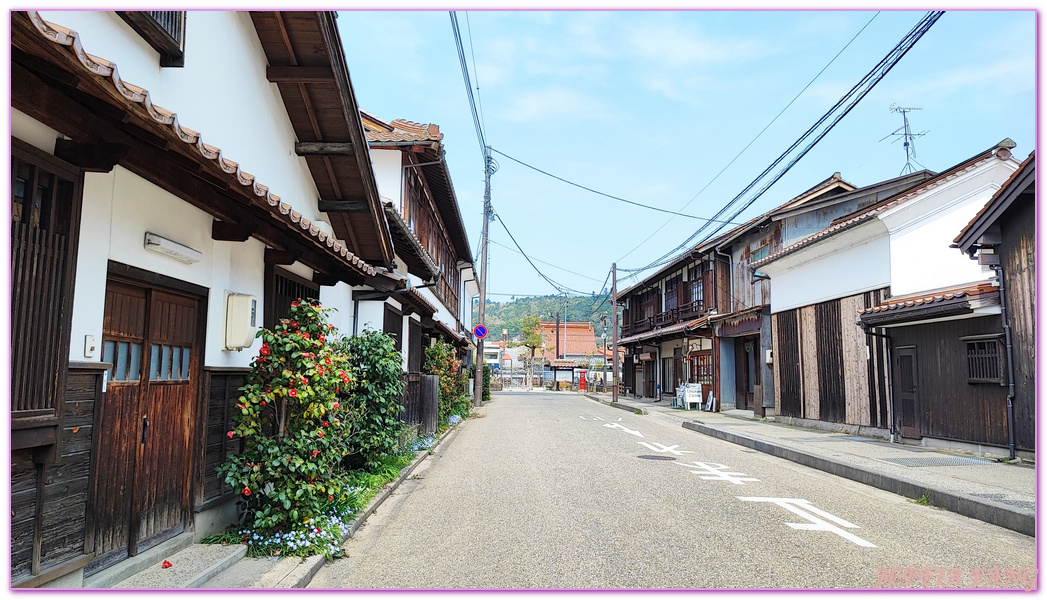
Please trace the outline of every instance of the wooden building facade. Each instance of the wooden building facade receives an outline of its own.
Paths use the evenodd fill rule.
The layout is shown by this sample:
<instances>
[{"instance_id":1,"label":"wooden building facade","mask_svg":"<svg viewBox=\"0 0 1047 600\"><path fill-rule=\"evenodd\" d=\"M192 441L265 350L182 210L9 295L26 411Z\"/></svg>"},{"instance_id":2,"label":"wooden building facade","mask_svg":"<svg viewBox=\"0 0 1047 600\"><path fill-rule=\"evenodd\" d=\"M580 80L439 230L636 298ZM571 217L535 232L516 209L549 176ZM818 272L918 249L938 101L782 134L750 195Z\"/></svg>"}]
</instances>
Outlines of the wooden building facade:
<instances>
[{"instance_id":1,"label":"wooden building facade","mask_svg":"<svg viewBox=\"0 0 1047 600\"><path fill-rule=\"evenodd\" d=\"M1033 151L1008 181L952 242L960 251L994 270L1000 283L1002 320L999 330L1006 334L995 341L1004 346L1000 374L1007 384L1013 410L1011 417L1014 432L1007 440L1020 450L1035 451L1036 401L1036 338L1035 299L1036 285L1035 269L1036 249L1036 163Z\"/></svg>"},{"instance_id":2,"label":"wooden building facade","mask_svg":"<svg viewBox=\"0 0 1047 600\"><path fill-rule=\"evenodd\" d=\"M950 440L989 446L1000 444L1001 422L1000 366L990 361L999 327L1000 304L987 268L956 258L949 246L957 223L965 223L1011 178L1019 164L1010 156L1014 143L1007 140L911 188L834 221L831 225L753 264L754 268L770 277L774 290L771 307L774 338L775 403L782 421L806 424L825 423L878 430L869 433L893 438Z\"/></svg>"},{"instance_id":3,"label":"wooden building facade","mask_svg":"<svg viewBox=\"0 0 1047 600\"><path fill-rule=\"evenodd\" d=\"M353 288L405 293L405 278L395 275L395 248L366 153L345 151L367 147L333 12L185 12L12 11L12 356L12 586L90 586L114 564L189 535L193 540L233 522L235 493L219 481L214 469L235 447L227 438L232 405L260 341L227 335L227 319L251 319L253 327L276 321L287 299L308 294L339 310L334 324L345 333L358 318L352 299ZM235 313L226 302L229 291L256 299L253 309Z\"/></svg>"}]
</instances>

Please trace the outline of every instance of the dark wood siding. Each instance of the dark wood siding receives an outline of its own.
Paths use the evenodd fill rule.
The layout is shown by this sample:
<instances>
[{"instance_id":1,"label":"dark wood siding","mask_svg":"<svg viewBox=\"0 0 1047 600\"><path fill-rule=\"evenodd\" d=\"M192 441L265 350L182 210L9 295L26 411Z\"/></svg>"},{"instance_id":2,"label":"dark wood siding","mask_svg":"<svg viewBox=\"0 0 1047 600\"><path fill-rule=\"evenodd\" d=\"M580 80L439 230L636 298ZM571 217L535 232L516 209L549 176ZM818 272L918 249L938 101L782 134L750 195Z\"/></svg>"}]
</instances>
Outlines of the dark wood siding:
<instances>
[{"instance_id":1,"label":"dark wood siding","mask_svg":"<svg viewBox=\"0 0 1047 600\"><path fill-rule=\"evenodd\" d=\"M68 354L74 277L76 261L83 176L78 169L15 138L11 138L12 195L11 250L11 401L12 419L59 413Z\"/></svg>"},{"instance_id":2,"label":"dark wood siding","mask_svg":"<svg viewBox=\"0 0 1047 600\"><path fill-rule=\"evenodd\" d=\"M402 350L402 340L403 318L401 312L388 304L384 304L384 316L383 331L394 338L396 351Z\"/></svg>"},{"instance_id":3,"label":"dark wood siding","mask_svg":"<svg viewBox=\"0 0 1047 600\"><path fill-rule=\"evenodd\" d=\"M1007 388L996 383L967 383L966 343L959 338L966 336L999 333L1001 329L999 315L892 328L891 334L893 346L915 346L917 359L917 392L916 420L921 435L931 437L1003 446L1007 445L1006 395Z\"/></svg>"},{"instance_id":4,"label":"dark wood siding","mask_svg":"<svg viewBox=\"0 0 1047 600\"><path fill-rule=\"evenodd\" d=\"M843 337L841 329L840 304L838 300L832 300L815 305L817 338L816 342L818 367L820 420L841 423L846 421L846 398L844 378L844 366L842 356Z\"/></svg>"},{"instance_id":5,"label":"dark wood siding","mask_svg":"<svg viewBox=\"0 0 1047 600\"><path fill-rule=\"evenodd\" d=\"M1003 243L1000 250L1003 270L1008 316L1011 328L1015 391L1014 407L1016 448L1033 450L1035 445L1035 403L1036 399L1035 378L1036 365L1035 360L1036 341L1035 336L1035 207L1031 198L1024 196L1019 198L999 220Z\"/></svg>"},{"instance_id":6,"label":"dark wood siding","mask_svg":"<svg viewBox=\"0 0 1047 600\"><path fill-rule=\"evenodd\" d=\"M221 479L216 470L229 454L239 452L242 444L242 438L230 439L226 433L231 430L241 387L246 384L247 374L245 369L221 370L214 369L206 371L206 412L205 435L201 436L204 443L201 479L202 494L197 500L198 505L219 499L233 492L231 487Z\"/></svg>"},{"instance_id":7,"label":"dark wood siding","mask_svg":"<svg viewBox=\"0 0 1047 600\"><path fill-rule=\"evenodd\" d=\"M778 386L780 401L779 411L783 416L802 417L802 383L801 376L798 321L798 309L774 314L774 325L776 338L777 356L773 359L779 375Z\"/></svg>"},{"instance_id":8,"label":"dark wood siding","mask_svg":"<svg viewBox=\"0 0 1047 600\"><path fill-rule=\"evenodd\" d=\"M421 371L424 350L422 339L422 327L420 322L409 318L408 339L409 350L408 355L408 371L412 373L417 373Z\"/></svg>"},{"instance_id":9,"label":"dark wood siding","mask_svg":"<svg viewBox=\"0 0 1047 600\"><path fill-rule=\"evenodd\" d=\"M65 379L63 417L56 446L12 450L11 494L11 585L39 585L86 562L89 550L93 546L91 518L88 509L88 497L91 474L96 402L101 393L102 367L73 367Z\"/></svg>"}]
</instances>

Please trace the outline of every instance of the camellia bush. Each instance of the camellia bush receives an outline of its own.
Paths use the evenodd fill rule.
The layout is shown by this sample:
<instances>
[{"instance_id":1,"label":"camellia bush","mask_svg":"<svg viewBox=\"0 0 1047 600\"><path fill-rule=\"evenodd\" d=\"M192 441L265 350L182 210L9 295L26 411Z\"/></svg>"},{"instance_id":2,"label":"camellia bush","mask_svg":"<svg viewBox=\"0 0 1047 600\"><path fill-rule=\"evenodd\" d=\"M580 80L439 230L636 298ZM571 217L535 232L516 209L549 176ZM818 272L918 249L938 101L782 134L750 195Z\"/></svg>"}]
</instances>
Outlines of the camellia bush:
<instances>
[{"instance_id":1,"label":"camellia bush","mask_svg":"<svg viewBox=\"0 0 1047 600\"><path fill-rule=\"evenodd\" d=\"M349 384L341 388L339 396L356 417L356 435L348 444L348 451L343 462L348 467L374 468L381 462L382 458L396 452L403 424L399 418L402 407L403 382L401 378L402 366L402 357L395 347L394 339L388 334L366 329L362 334L342 340L337 345L349 358L346 370L349 374Z\"/></svg>"},{"instance_id":2,"label":"camellia bush","mask_svg":"<svg viewBox=\"0 0 1047 600\"><path fill-rule=\"evenodd\" d=\"M439 376L439 420L440 424L447 423L453 414L462 417L468 416L471 409L471 404L466 393L466 376L461 367L461 362L455 357L454 346L441 341L425 349L423 371L427 374Z\"/></svg>"},{"instance_id":3,"label":"camellia bush","mask_svg":"<svg viewBox=\"0 0 1047 600\"><path fill-rule=\"evenodd\" d=\"M346 391L359 385L357 378L360 369L328 342L336 333L321 305L298 301L291 304L290 315L272 330L263 329L258 333L264 343L253 362L247 384L241 390L234 425L227 437L243 439L243 452L230 456L218 471L240 494L239 506L243 513L242 526L257 536L295 540L305 553L336 554L345 524L342 518L351 513L357 501L350 473L341 467L344 457L351 453L361 418L359 404L341 401Z\"/></svg>"}]
</instances>

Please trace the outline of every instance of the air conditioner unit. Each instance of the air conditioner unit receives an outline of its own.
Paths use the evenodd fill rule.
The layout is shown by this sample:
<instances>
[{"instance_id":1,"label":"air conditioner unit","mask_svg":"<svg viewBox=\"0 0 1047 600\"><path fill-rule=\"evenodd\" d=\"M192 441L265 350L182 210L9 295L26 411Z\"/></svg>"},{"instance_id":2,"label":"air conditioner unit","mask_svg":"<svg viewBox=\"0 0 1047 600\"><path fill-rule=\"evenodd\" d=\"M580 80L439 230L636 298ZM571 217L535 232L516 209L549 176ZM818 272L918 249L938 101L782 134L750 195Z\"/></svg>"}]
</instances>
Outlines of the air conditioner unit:
<instances>
[{"instance_id":1,"label":"air conditioner unit","mask_svg":"<svg viewBox=\"0 0 1047 600\"><path fill-rule=\"evenodd\" d=\"M251 346L254 341L258 327L257 312L257 299L254 295L227 292L226 301L226 320L225 349L238 351Z\"/></svg>"}]
</instances>

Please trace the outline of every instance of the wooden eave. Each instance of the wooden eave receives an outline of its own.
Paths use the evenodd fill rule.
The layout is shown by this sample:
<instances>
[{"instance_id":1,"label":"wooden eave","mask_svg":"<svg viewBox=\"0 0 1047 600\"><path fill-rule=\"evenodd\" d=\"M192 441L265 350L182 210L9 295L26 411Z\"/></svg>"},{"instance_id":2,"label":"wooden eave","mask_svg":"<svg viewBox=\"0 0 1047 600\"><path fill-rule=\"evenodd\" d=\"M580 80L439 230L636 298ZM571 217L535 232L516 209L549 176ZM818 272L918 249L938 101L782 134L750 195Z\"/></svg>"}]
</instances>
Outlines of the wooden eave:
<instances>
[{"instance_id":1,"label":"wooden eave","mask_svg":"<svg viewBox=\"0 0 1047 600\"><path fill-rule=\"evenodd\" d=\"M422 170L422 175L429 189L444 226L448 238L457 255L458 261L474 262L452 182L444 156L444 148L439 141L424 139L419 140L401 140L391 141L375 140L368 142L371 149L393 149L412 153L423 167L410 167Z\"/></svg>"},{"instance_id":2,"label":"wooden eave","mask_svg":"<svg viewBox=\"0 0 1047 600\"><path fill-rule=\"evenodd\" d=\"M391 226L391 232L397 248L397 254L405 263L410 274L416 275L427 281L439 278L440 274L439 268L403 219L395 207L389 204L384 204L385 210Z\"/></svg>"},{"instance_id":3,"label":"wooden eave","mask_svg":"<svg viewBox=\"0 0 1047 600\"><path fill-rule=\"evenodd\" d=\"M357 284L375 276L379 270L318 228L233 161L223 157L220 149L205 143L200 134L179 124L176 113L152 104L148 91L120 79L116 64L86 53L77 33L46 22L34 11L11 12L12 53L11 106L70 138L56 143L56 154L86 170L111 170L116 163L220 220L212 233L214 238L244 240L252 236L272 248L267 254L278 260L297 260L319 272L319 279ZM112 161L107 165L94 164L99 155ZM88 166L74 162L79 160L88 161Z\"/></svg>"},{"instance_id":4,"label":"wooden eave","mask_svg":"<svg viewBox=\"0 0 1047 600\"><path fill-rule=\"evenodd\" d=\"M333 11L251 11L251 17L268 62L267 77L277 87L298 141L295 150L306 162L319 193L318 208L326 213L336 234L348 243L353 251L364 259L385 267L392 267L395 249L378 193L359 109L352 87Z\"/></svg>"},{"instance_id":5,"label":"wooden eave","mask_svg":"<svg viewBox=\"0 0 1047 600\"><path fill-rule=\"evenodd\" d=\"M1022 196L1030 197L1035 202L1035 189L1036 177L1035 152L1033 152L1011 176L953 241L961 252L972 254L982 245L979 241L1015 201Z\"/></svg>"}]
</instances>

